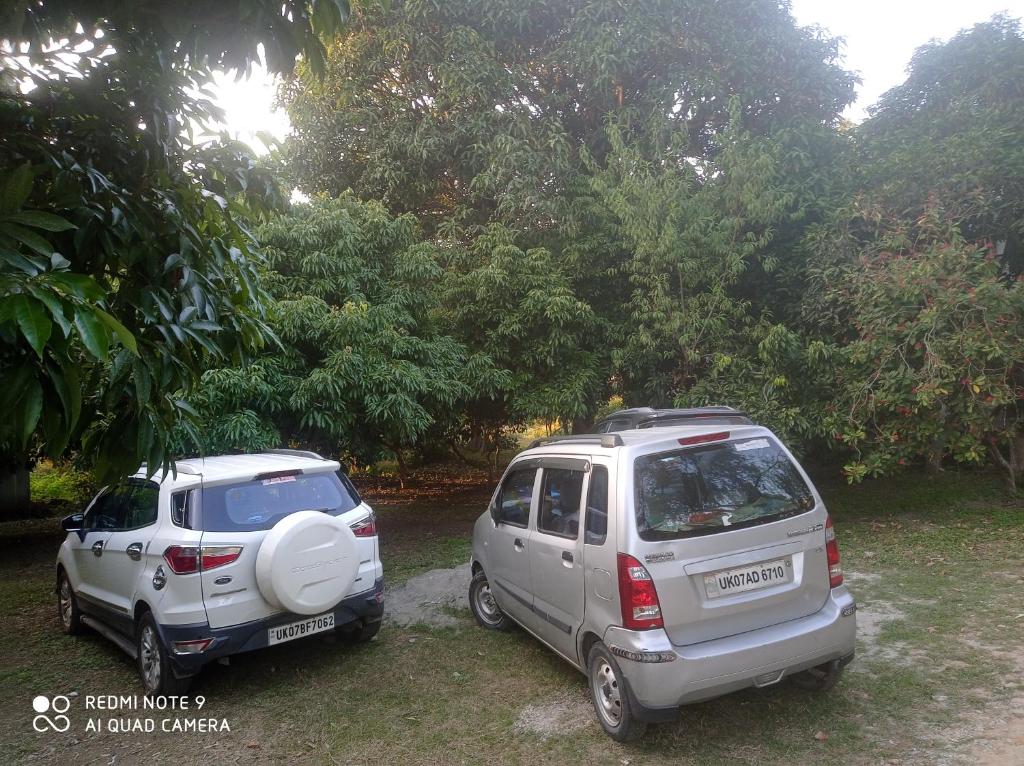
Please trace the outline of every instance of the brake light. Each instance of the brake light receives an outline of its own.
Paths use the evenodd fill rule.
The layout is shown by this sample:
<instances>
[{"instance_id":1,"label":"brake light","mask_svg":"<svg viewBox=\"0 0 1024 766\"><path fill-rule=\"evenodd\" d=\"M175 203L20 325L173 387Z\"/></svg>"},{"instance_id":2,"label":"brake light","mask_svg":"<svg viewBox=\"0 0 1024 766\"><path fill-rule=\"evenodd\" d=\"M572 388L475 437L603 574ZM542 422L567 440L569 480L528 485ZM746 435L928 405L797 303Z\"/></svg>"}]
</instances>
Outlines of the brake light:
<instances>
[{"instance_id":1,"label":"brake light","mask_svg":"<svg viewBox=\"0 0 1024 766\"><path fill-rule=\"evenodd\" d=\"M730 432L715 432L712 433L686 437L678 439L678 444L685 446L700 444L728 439L730 436Z\"/></svg>"},{"instance_id":2,"label":"brake light","mask_svg":"<svg viewBox=\"0 0 1024 766\"><path fill-rule=\"evenodd\" d=\"M213 569L233 562L239 558L242 550L242 546L180 546L175 545L167 548L164 553L164 559L175 574L188 574Z\"/></svg>"},{"instance_id":3,"label":"brake light","mask_svg":"<svg viewBox=\"0 0 1024 766\"><path fill-rule=\"evenodd\" d=\"M831 517L827 515L825 526L826 549L830 584L831 589L843 584L844 579L843 572L840 560L840 553Z\"/></svg>"},{"instance_id":4,"label":"brake light","mask_svg":"<svg viewBox=\"0 0 1024 766\"><path fill-rule=\"evenodd\" d=\"M376 536L377 532L375 520L375 515L371 512L369 516L362 519L350 525L355 536L364 538Z\"/></svg>"},{"instance_id":5,"label":"brake light","mask_svg":"<svg viewBox=\"0 0 1024 766\"><path fill-rule=\"evenodd\" d=\"M652 578L646 568L636 559L628 554L618 553L617 559L619 591L623 626L629 629L642 630L663 627L663 619L657 594Z\"/></svg>"},{"instance_id":6,"label":"brake light","mask_svg":"<svg viewBox=\"0 0 1024 766\"><path fill-rule=\"evenodd\" d=\"M205 571L231 563L238 559L242 550L242 546L203 546L201 550L201 558L200 565L201 569Z\"/></svg>"},{"instance_id":7,"label":"brake light","mask_svg":"<svg viewBox=\"0 0 1024 766\"><path fill-rule=\"evenodd\" d=\"M165 551L163 557L174 574L183 574L198 572L198 565L199 549L195 546L170 546Z\"/></svg>"}]
</instances>

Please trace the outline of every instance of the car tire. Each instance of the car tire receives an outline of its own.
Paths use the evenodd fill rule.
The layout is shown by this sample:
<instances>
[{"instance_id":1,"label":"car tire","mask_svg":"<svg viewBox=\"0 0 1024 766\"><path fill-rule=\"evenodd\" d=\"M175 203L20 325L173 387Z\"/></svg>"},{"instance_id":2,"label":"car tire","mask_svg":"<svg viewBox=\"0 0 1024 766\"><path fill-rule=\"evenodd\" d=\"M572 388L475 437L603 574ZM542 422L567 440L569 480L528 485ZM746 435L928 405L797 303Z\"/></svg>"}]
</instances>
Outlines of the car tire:
<instances>
[{"instance_id":1,"label":"car tire","mask_svg":"<svg viewBox=\"0 0 1024 766\"><path fill-rule=\"evenodd\" d=\"M77 635L83 631L83 625L81 621L81 613L78 606L77 600L65 570L61 568L58 572L57 579L57 602L58 616L63 632L69 635Z\"/></svg>"},{"instance_id":2,"label":"car tire","mask_svg":"<svg viewBox=\"0 0 1024 766\"><path fill-rule=\"evenodd\" d=\"M354 645L362 644L370 642L378 633L382 624L381 619L374 622L363 622L357 626L348 625L336 629L336 634L341 641L347 644Z\"/></svg>"},{"instance_id":3,"label":"car tire","mask_svg":"<svg viewBox=\"0 0 1024 766\"><path fill-rule=\"evenodd\" d=\"M831 661L795 674L789 678L793 684L802 689L814 692L825 692L834 688L842 676L845 667L838 661Z\"/></svg>"},{"instance_id":4,"label":"car tire","mask_svg":"<svg viewBox=\"0 0 1024 766\"><path fill-rule=\"evenodd\" d=\"M145 694L152 697L163 696L182 696L187 692L192 678L179 678L174 675L166 648L162 642L153 615L146 611L138 621L136 630L137 662Z\"/></svg>"},{"instance_id":5,"label":"car tire","mask_svg":"<svg viewBox=\"0 0 1024 766\"><path fill-rule=\"evenodd\" d=\"M480 626L491 630L506 631L513 627L513 622L501 609L491 592L490 585L485 574L482 569L473 575L469 589L469 600L472 613Z\"/></svg>"},{"instance_id":6,"label":"car tire","mask_svg":"<svg viewBox=\"0 0 1024 766\"><path fill-rule=\"evenodd\" d=\"M593 704L599 721L607 734L613 739L619 742L632 742L642 737L647 730L647 722L638 719L635 710L635 702L626 679L614 657L603 643L598 641L590 649L587 662L587 675Z\"/></svg>"}]
</instances>

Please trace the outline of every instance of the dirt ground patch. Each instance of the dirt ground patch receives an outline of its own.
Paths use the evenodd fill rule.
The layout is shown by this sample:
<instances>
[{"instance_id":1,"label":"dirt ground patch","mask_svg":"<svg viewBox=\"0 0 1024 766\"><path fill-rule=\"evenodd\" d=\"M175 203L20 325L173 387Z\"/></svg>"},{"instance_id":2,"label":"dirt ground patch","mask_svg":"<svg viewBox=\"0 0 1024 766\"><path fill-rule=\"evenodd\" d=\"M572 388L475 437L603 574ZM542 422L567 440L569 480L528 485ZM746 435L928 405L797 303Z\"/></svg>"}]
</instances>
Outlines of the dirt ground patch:
<instances>
[{"instance_id":1,"label":"dirt ground patch","mask_svg":"<svg viewBox=\"0 0 1024 766\"><path fill-rule=\"evenodd\" d=\"M456 610L469 610L468 589L470 578L470 564L448 569L436 569L414 577L387 592L385 602L385 619L398 626L421 624L433 627L452 627L460 622L451 613Z\"/></svg>"}]
</instances>

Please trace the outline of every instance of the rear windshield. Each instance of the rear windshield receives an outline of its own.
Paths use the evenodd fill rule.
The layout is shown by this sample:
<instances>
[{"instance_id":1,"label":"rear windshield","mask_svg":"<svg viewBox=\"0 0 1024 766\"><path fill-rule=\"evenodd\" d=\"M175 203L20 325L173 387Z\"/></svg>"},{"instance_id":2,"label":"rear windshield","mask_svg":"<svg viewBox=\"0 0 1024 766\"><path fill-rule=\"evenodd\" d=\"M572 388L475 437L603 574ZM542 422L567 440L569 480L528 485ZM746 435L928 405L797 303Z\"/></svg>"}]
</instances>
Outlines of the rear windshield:
<instances>
[{"instance_id":1,"label":"rear windshield","mask_svg":"<svg viewBox=\"0 0 1024 766\"><path fill-rule=\"evenodd\" d=\"M811 510L814 505L813 495L793 463L774 440L764 437L748 439L643 456L635 460L635 509L638 531L643 540L664 540L711 534L734 528L751 526L787 518Z\"/></svg>"},{"instance_id":2,"label":"rear windshield","mask_svg":"<svg viewBox=\"0 0 1024 766\"><path fill-rule=\"evenodd\" d=\"M298 511L311 510L337 515L353 509L361 502L354 488L346 477L330 473L279 476L228 485L204 487L202 491L201 514L203 530L216 532L254 531L270 529L283 518Z\"/></svg>"}]
</instances>

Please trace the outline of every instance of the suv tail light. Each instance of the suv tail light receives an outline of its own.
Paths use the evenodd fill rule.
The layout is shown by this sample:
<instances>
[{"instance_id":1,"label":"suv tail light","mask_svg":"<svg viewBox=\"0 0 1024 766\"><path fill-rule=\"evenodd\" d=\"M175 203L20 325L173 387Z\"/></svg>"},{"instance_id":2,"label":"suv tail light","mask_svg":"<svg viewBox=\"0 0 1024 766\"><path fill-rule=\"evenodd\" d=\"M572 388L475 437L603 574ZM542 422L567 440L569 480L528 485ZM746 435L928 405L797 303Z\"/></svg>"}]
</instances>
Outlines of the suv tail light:
<instances>
[{"instance_id":1,"label":"suv tail light","mask_svg":"<svg viewBox=\"0 0 1024 766\"><path fill-rule=\"evenodd\" d=\"M164 559L175 574L186 574L213 569L233 562L239 558L243 546L179 546L175 545L167 548L164 553Z\"/></svg>"},{"instance_id":2,"label":"suv tail light","mask_svg":"<svg viewBox=\"0 0 1024 766\"><path fill-rule=\"evenodd\" d=\"M841 566L839 549L831 517L827 515L825 526L826 549L830 584L831 589L843 584L844 580L842 566Z\"/></svg>"},{"instance_id":3,"label":"suv tail light","mask_svg":"<svg viewBox=\"0 0 1024 766\"><path fill-rule=\"evenodd\" d=\"M368 516L358 521L351 524L350 527L356 537L366 538L376 536L377 532L375 519L375 515L371 512Z\"/></svg>"},{"instance_id":4,"label":"suv tail light","mask_svg":"<svg viewBox=\"0 0 1024 766\"><path fill-rule=\"evenodd\" d=\"M652 578L646 568L631 555L619 552L617 558L619 592L623 626L629 629L642 630L663 627L663 619L657 594Z\"/></svg>"}]
</instances>

